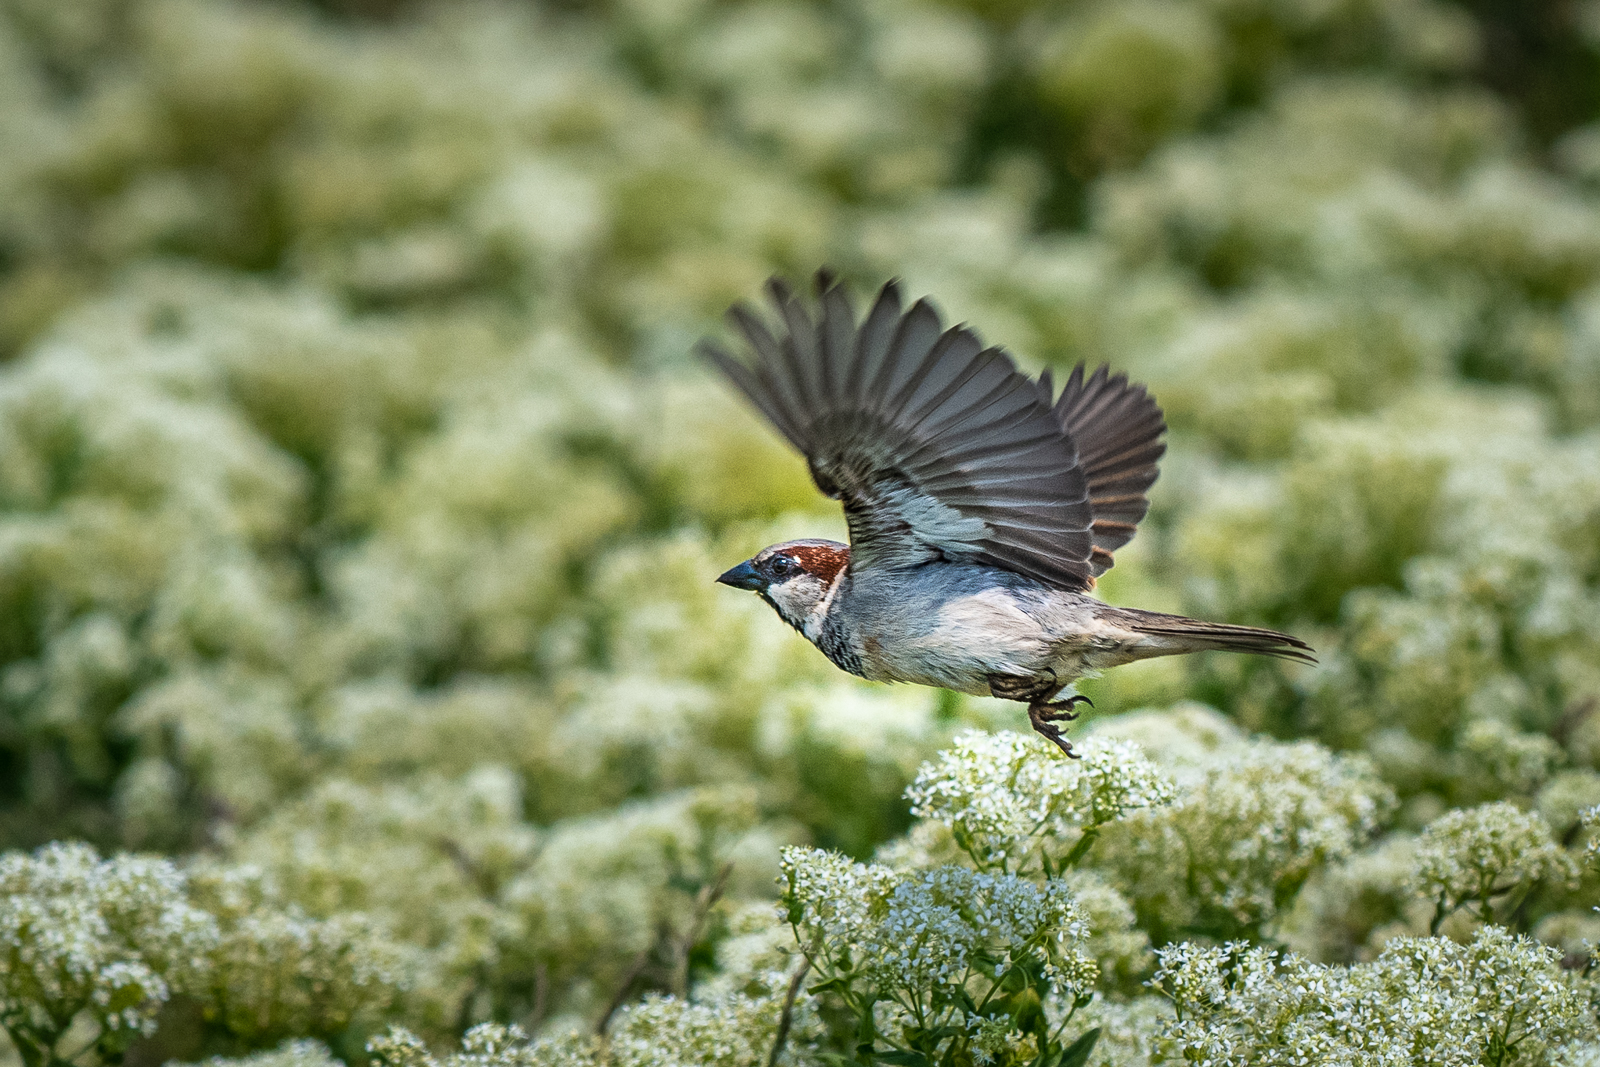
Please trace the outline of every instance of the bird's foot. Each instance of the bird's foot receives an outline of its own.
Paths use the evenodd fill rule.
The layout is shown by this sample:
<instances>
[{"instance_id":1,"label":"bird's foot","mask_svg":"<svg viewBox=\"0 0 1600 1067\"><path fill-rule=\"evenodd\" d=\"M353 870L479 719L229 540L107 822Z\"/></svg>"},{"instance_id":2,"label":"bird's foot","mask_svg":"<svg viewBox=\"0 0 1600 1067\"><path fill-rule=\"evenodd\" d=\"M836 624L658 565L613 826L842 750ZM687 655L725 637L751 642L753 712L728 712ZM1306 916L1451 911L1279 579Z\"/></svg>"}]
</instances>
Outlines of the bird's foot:
<instances>
[{"instance_id":1,"label":"bird's foot","mask_svg":"<svg viewBox=\"0 0 1600 1067\"><path fill-rule=\"evenodd\" d=\"M1065 699L1053 701L1033 701L1028 706L1029 718L1034 730L1058 746L1068 758L1076 759L1080 758L1074 751L1069 741L1065 739L1056 723L1070 722L1078 718L1078 713L1072 710L1079 702L1094 706L1088 696L1074 695Z\"/></svg>"}]
</instances>

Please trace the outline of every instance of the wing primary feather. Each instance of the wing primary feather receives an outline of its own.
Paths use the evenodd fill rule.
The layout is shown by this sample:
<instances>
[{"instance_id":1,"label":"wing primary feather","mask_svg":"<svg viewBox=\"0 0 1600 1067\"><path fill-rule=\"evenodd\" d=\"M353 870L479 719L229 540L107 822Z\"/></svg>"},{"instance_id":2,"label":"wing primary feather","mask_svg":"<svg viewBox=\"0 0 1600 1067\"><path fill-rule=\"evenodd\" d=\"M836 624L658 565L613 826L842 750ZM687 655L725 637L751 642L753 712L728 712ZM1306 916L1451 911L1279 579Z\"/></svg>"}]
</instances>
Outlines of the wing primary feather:
<instances>
[{"instance_id":1,"label":"wing primary feather","mask_svg":"<svg viewBox=\"0 0 1600 1067\"><path fill-rule=\"evenodd\" d=\"M926 369L904 402L901 422L908 431L914 431L941 406L954 397L984 368L980 359L984 350L974 334L958 327L944 333L930 352Z\"/></svg>"},{"instance_id":2,"label":"wing primary feather","mask_svg":"<svg viewBox=\"0 0 1600 1067\"><path fill-rule=\"evenodd\" d=\"M819 271L817 281L822 309L822 325L819 336L821 353L821 380L822 392L831 408L845 402L850 394L845 391L845 379L850 369L856 329L854 309L847 290L833 279L830 272Z\"/></svg>"},{"instance_id":3,"label":"wing primary feather","mask_svg":"<svg viewBox=\"0 0 1600 1067\"><path fill-rule=\"evenodd\" d=\"M792 424L797 427L804 425L804 418L808 409L804 397L798 391L781 344L773 337L760 317L746 305L739 303L729 309L729 318L748 341L756 355L755 373L787 413Z\"/></svg>"},{"instance_id":4,"label":"wing primary feather","mask_svg":"<svg viewBox=\"0 0 1600 1067\"><path fill-rule=\"evenodd\" d=\"M809 439L789 417L765 383L761 382L744 364L727 353L712 342L703 340L696 347L697 352L716 366L796 448L804 452L809 448Z\"/></svg>"},{"instance_id":5,"label":"wing primary feather","mask_svg":"<svg viewBox=\"0 0 1600 1067\"><path fill-rule=\"evenodd\" d=\"M863 402L868 397L871 386L875 382L889 351L901 317L902 304L898 282L892 279L885 283L856 336L854 356L850 372L846 377L845 395Z\"/></svg>"},{"instance_id":6,"label":"wing primary feather","mask_svg":"<svg viewBox=\"0 0 1600 1067\"><path fill-rule=\"evenodd\" d=\"M1044 434L1037 434L1031 437L989 442L985 444L963 444L958 451L940 452L933 446L926 444L906 456L906 466L916 468L925 467L930 459L934 462L944 461L963 469L1015 451L1018 446L1045 443L1049 438Z\"/></svg>"},{"instance_id":7,"label":"wing primary feather","mask_svg":"<svg viewBox=\"0 0 1600 1067\"><path fill-rule=\"evenodd\" d=\"M998 367L999 371L985 393L968 398L963 396L961 405L950 404L948 412L931 411L920 426L927 440L944 440L963 427L971 428L974 423L982 425L984 420L997 421L1017 411L1026 402L1017 398L1018 389L1012 368L994 360L989 366L980 367L975 379ZM1059 435L1061 428L1041 419L1038 432L1041 437ZM996 408L1009 400L1013 404L1008 412L996 412ZM981 383L972 388L982 388Z\"/></svg>"},{"instance_id":8,"label":"wing primary feather","mask_svg":"<svg viewBox=\"0 0 1600 1067\"><path fill-rule=\"evenodd\" d=\"M1165 419L1147 390L1103 364L1090 373L1082 362L1074 367L1052 409L1068 434L1075 439L1090 494L1095 548L1090 561L1096 575L1104 572L1114 561L1110 552L1131 540L1137 523L1149 510L1144 494L1158 477L1157 461L1165 453Z\"/></svg>"},{"instance_id":9,"label":"wing primary feather","mask_svg":"<svg viewBox=\"0 0 1600 1067\"><path fill-rule=\"evenodd\" d=\"M1013 372L1002 379L983 397L974 399L965 411L956 411L938 420L937 433L940 438L953 438L958 431L966 438L982 433L992 424L1004 422L1012 425L1015 420L1026 418L1034 400L1020 383L1020 376ZM1040 436L1065 441L1070 446L1060 427L1051 420L1026 419Z\"/></svg>"},{"instance_id":10,"label":"wing primary feather","mask_svg":"<svg viewBox=\"0 0 1600 1067\"><path fill-rule=\"evenodd\" d=\"M903 398L915 384L928 356L941 333L941 323L937 312L926 299L915 302L902 318L896 330L887 355L876 379L868 389L866 396L877 409L884 412L896 411Z\"/></svg>"},{"instance_id":11,"label":"wing primary feather","mask_svg":"<svg viewBox=\"0 0 1600 1067\"><path fill-rule=\"evenodd\" d=\"M731 306L727 313L728 320L743 334L760 361L775 363L781 361L780 347L778 341L771 334L762 318L752 309L741 301Z\"/></svg>"},{"instance_id":12,"label":"wing primary feather","mask_svg":"<svg viewBox=\"0 0 1600 1067\"><path fill-rule=\"evenodd\" d=\"M816 328L810 316L786 284L780 278L774 277L768 281L768 293L785 326L786 334L779 347L807 413L815 413L821 409L822 393L820 379L820 363Z\"/></svg>"}]
</instances>

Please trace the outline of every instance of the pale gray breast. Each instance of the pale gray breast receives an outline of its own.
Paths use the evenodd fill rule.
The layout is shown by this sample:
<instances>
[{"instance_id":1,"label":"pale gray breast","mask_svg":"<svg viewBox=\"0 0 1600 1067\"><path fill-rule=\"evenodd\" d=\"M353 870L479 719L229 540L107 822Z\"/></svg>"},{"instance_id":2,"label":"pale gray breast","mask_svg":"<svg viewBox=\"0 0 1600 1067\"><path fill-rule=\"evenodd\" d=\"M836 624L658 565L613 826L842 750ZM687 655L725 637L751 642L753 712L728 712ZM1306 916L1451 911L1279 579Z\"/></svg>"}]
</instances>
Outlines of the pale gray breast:
<instances>
[{"instance_id":1,"label":"pale gray breast","mask_svg":"<svg viewBox=\"0 0 1600 1067\"><path fill-rule=\"evenodd\" d=\"M914 682L976 693L988 693L988 674L1032 674L1044 670L1050 662L1052 637L1044 624L1050 601L1059 592L1006 571L967 564L933 563L912 569L887 571L871 569L855 576L839 614L861 661L864 676L878 680Z\"/></svg>"}]
</instances>

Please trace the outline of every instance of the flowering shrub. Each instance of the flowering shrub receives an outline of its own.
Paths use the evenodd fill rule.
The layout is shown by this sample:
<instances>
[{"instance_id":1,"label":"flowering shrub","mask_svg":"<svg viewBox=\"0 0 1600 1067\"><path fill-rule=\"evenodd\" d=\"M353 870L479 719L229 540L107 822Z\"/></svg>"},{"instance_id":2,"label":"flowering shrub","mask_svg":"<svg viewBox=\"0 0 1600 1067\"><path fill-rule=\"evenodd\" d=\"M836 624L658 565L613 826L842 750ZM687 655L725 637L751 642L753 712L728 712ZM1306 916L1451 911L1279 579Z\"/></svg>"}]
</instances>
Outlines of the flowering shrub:
<instances>
[{"instance_id":1,"label":"flowering shrub","mask_svg":"<svg viewBox=\"0 0 1600 1067\"><path fill-rule=\"evenodd\" d=\"M283 910L253 870L212 870L192 878L165 860L122 855L105 861L84 845L49 845L30 856L12 851L0 858L0 939L5 955L0 974L0 1019L18 1054L28 1066L73 1062L86 1054L117 1060L134 1038L155 1034L163 1005L177 995L186 996L238 1040L251 1043L292 1034L332 1035L344 1031L356 1018L376 1019L409 982L408 953L359 913L350 912L325 920L309 919L292 905Z\"/></svg>"},{"instance_id":2,"label":"flowering shrub","mask_svg":"<svg viewBox=\"0 0 1600 1067\"><path fill-rule=\"evenodd\" d=\"M1576 875L1574 860L1554 842L1540 817L1522 812L1513 805L1503 802L1446 813L1425 829L1418 842L1414 886L1436 904L1433 931L1450 912L1475 903L1484 922L1493 922L1495 898L1526 891L1541 880L1563 885Z\"/></svg>"},{"instance_id":3,"label":"flowering shrub","mask_svg":"<svg viewBox=\"0 0 1600 1067\"><path fill-rule=\"evenodd\" d=\"M1244 746L1206 768L1179 805L1136 814L1111 833L1104 862L1141 912L1142 925L1153 933L1204 932L1220 936L1259 935L1315 871L1328 863L1348 859L1371 838L1392 802L1389 791L1361 761L1335 756L1310 743L1287 745L1259 742Z\"/></svg>"},{"instance_id":4,"label":"flowering shrub","mask_svg":"<svg viewBox=\"0 0 1600 1067\"><path fill-rule=\"evenodd\" d=\"M1587 7L1502 4L1032 0L475 0L0 0L0 1029L0 1055L34 1067L286 1067L901 1063L1026 1064L1594 1062L1600 775L1600 120L1588 94L1599 53ZM786 536L843 535L843 522L779 439L691 359L692 344L773 271L799 281L826 261L860 289L896 275L1035 369L1107 361L1153 388L1173 429L1150 516L1098 588L1108 601L1288 629L1318 647L1318 668L1216 654L1135 664L1079 684L1097 703L1069 763L1027 732L1017 706L846 678L756 602L711 582L731 562Z\"/></svg>"},{"instance_id":5,"label":"flowering shrub","mask_svg":"<svg viewBox=\"0 0 1600 1067\"><path fill-rule=\"evenodd\" d=\"M963 1058L1005 1063L1060 1059L1075 1039L1062 1040L1075 1011L1092 997L1099 969L1079 947L1089 929L1066 884L1049 878L1040 886L1018 877L949 866L909 873L852 863L834 854L792 849L785 854L783 904L796 937L818 974L810 992L837 997L855 1022L855 1050L870 1061L934 1063ZM1045 1015L1045 1003L1065 1004L1059 1023Z\"/></svg>"},{"instance_id":6,"label":"flowering shrub","mask_svg":"<svg viewBox=\"0 0 1600 1067\"><path fill-rule=\"evenodd\" d=\"M1155 984L1172 998L1177 1014L1161 1039L1192 1062L1277 1064L1317 1062L1488 1064L1535 1062L1581 1038L1593 1040L1597 1033L1592 1005L1573 979L1558 969L1559 953L1496 927L1484 927L1466 946L1441 938L1400 938L1390 942L1375 961L1342 969L1319 965L1263 947L1233 943L1215 948L1180 944L1162 951Z\"/></svg>"}]
</instances>

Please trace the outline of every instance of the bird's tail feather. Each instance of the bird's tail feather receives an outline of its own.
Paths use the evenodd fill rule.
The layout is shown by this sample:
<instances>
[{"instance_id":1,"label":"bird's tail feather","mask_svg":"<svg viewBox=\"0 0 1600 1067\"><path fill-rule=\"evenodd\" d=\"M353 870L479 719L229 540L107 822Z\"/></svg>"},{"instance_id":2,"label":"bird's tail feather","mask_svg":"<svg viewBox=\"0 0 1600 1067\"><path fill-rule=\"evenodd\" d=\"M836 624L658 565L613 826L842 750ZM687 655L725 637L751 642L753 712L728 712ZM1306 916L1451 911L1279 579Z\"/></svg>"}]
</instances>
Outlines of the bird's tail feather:
<instances>
[{"instance_id":1,"label":"bird's tail feather","mask_svg":"<svg viewBox=\"0 0 1600 1067\"><path fill-rule=\"evenodd\" d=\"M1268 629L1220 623L1134 609L1121 609L1129 615L1128 623L1135 631L1170 642L1172 652L1219 650L1263 655L1311 664L1318 662L1312 654L1314 650L1305 642L1290 635Z\"/></svg>"}]
</instances>

